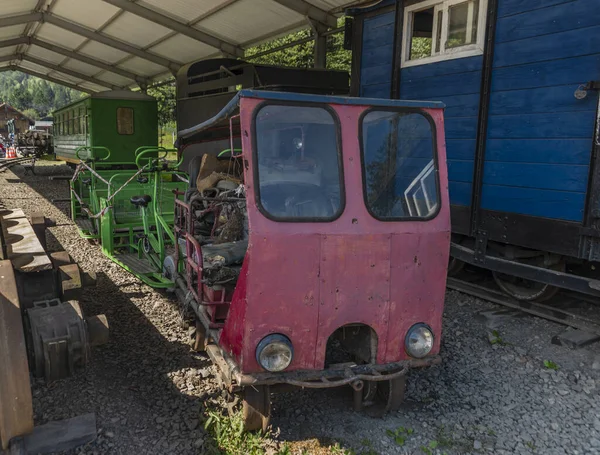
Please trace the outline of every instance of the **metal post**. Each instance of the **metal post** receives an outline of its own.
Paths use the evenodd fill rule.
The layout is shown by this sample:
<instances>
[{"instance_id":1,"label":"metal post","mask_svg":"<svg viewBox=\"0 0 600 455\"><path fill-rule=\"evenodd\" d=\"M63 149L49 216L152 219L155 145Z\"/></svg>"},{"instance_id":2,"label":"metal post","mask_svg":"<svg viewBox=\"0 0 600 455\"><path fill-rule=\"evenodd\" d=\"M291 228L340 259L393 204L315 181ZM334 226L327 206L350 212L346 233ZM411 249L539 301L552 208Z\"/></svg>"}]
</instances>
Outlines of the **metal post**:
<instances>
[{"instance_id":1,"label":"metal post","mask_svg":"<svg viewBox=\"0 0 600 455\"><path fill-rule=\"evenodd\" d=\"M320 33L315 35L314 54L314 68L326 68L327 46L327 36L325 36Z\"/></svg>"},{"instance_id":2,"label":"metal post","mask_svg":"<svg viewBox=\"0 0 600 455\"><path fill-rule=\"evenodd\" d=\"M309 19L309 23L313 32L314 38L314 68L326 68L327 46L327 33L328 28L322 24L314 21Z\"/></svg>"}]
</instances>

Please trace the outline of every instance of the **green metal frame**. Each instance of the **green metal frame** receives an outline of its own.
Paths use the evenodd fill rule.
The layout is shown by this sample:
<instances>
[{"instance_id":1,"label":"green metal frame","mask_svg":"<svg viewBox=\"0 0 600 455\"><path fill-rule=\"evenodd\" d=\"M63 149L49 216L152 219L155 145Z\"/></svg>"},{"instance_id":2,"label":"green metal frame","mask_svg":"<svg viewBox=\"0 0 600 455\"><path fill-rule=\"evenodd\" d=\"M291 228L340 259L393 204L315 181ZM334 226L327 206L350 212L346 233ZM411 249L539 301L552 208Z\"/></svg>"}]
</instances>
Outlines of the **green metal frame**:
<instances>
[{"instance_id":1,"label":"green metal frame","mask_svg":"<svg viewBox=\"0 0 600 455\"><path fill-rule=\"evenodd\" d=\"M187 174L177 170L183 160L182 156L177 163L171 165L165 159L168 154L177 150L154 146L142 146L134 151L136 170L98 169L97 165L110 158L110 151L105 147L80 147L77 152L87 151L91 157L84 161L100 178L87 170L81 171L77 179L71 182L71 187L77 192L93 214L103 214L93 221L97 232L87 232L80 229L80 235L85 238L96 239L101 243L103 253L112 260L150 286L161 288L171 288L175 284L162 276L162 267L169 247L175 245L176 239L174 233L174 205L175 195L165 198L164 192L179 189L186 183L177 181L177 176L187 177ZM147 273L137 273L117 258L124 250L128 253L137 253L139 259L146 261L157 272ZM129 200L132 196L150 194L152 198L150 207L141 207L136 215L128 214L120 216L118 212L129 205L133 207ZM71 202L72 216L74 220L85 216L80 203L72 195ZM140 177L127 182L138 173L149 180L141 183ZM84 185L82 180L90 178L88 186ZM120 192L110 200L115 191ZM96 156L102 153L102 157ZM129 165L134 163L123 163Z\"/></svg>"}]
</instances>

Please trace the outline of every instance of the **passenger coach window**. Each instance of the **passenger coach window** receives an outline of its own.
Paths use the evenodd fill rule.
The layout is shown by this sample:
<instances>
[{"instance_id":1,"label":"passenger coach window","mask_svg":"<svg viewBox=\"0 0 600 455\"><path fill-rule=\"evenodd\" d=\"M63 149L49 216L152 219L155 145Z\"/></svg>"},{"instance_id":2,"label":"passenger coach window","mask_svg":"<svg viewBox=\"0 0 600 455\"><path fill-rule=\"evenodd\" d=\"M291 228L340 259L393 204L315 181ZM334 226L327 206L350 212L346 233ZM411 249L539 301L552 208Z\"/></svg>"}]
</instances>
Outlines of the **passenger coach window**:
<instances>
[{"instance_id":1,"label":"passenger coach window","mask_svg":"<svg viewBox=\"0 0 600 455\"><path fill-rule=\"evenodd\" d=\"M118 134L123 135L130 135L134 134L134 114L132 108L121 107L117 109L117 130Z\"/></svg>"},{"instance_id":2,"label":"passenger coach window","mask_svg":"<svg viewBox=\"0 0 600 455\"><path fill-rule=\"evenodd\" d=\"M258 190L258 202L267 217L284 221L324 221L333 220L341 214L344 204L340 165L341 156L338 144L338 130L337 121L329 110L319 107L280 105L266 105L260 109L255 118L255 135Z\"/></svg>"},{"instance_id":3,"label":"passenger coach window","mask_svg":"<svg viewBox=\"0 0 600 455\"><path fill-rule=\"evenodd\" d=\"M415 112L407 113L384 111L370 111L362 119L362 142L363 166L366 200L369 210L374 217L385 220L416 218L428 219L437 212L439 204L438 195L438 181L435 157L434 137L435 133L432 124L424 115Z\"/></svg>"}]
</instances>

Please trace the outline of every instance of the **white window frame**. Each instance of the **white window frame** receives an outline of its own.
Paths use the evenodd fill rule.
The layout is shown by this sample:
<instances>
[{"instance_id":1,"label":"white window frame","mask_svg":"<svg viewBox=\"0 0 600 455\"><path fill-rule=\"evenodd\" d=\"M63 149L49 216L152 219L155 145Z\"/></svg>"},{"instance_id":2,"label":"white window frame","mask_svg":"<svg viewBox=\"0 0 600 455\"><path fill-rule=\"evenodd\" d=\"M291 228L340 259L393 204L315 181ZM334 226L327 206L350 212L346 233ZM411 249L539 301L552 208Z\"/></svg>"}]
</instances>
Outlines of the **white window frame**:
<instances>
[{"instance_id":1,"label":"white window frame","mask_svg":"<svg viewBox=\"0 0 600 455\"><path fill-rule=\"evenodd\" d=\"M482 55L484 51L485 32L486 28L487 6L488 0L479 0L478 23L476 42L453 48L445 49L445 38L448 34L449 12L450 7L468 1L466 0L428 0L404 8L404 13L401 62L401 68L433 63L451 59ZM432 55L424 58L409 60L411 50L414 14L423 10L429 9L434 6L434 16L432 32ZM440 52L435 52L438 29L438 11L442 11L442 21L440 45ZM467 37L472 36L469 32L473 24L472 20L467 22ZM471 7L468 12L472 16L473 12Z\"/></svg>"}]
</instances>

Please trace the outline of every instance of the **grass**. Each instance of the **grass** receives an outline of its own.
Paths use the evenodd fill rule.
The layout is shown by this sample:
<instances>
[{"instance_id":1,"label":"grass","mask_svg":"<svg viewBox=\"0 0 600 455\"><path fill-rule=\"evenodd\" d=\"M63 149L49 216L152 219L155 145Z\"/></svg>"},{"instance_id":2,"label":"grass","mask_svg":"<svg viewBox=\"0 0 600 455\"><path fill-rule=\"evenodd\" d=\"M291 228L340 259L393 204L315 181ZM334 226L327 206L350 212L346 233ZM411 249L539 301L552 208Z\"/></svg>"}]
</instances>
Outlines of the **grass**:
<instances>
[{"instance_id":1,"label":"grass","mask_svg":"<svg viewBox=\"0 0 600 455\"><path fill-rule=\"evenodd\" d=\"M230 415L226 415L219 411L208 409L205 414L206 419L204 425L207 432L211 437L203 448L202 453L208 455L338 455L378 455L371 447L370 441L363 439L363 449L357 452L351 449L345 448L338 442L323 443L315 439L290 442L279 442L274 439L275 435L270 431L264 432L244 432L241 410Z\"/></svg>"},{"instance_id":2,"label":"grass","mask_svg":"<svg viewBox=\"0 0 600 455\"><path fill-rule=\"evenodd\" d=\"M404 427L400 427L395 430L388 429L386 432L387 436L393 439L397 446L402 446L405 444L407 437L413 433L413 429L409 428L408 429Z\"/></svg>"},{"instance_id":3,"label":"grass","mask_svg":"<svg viewBox=\"0 0 600 455\"><path fill-rule=\"evenodd\" d=\"M213 437L214 441L213 447L208 447L207 453L212 454L219 454L223 453L233 455L261 455L266 454L265 445L265 434L246 432L244 430L242 416L240 412L236 413L231 417L225 416L216 411L209 410L207 419L204 426L208 433ZM286 452L279 452L283 455Z\"/></svg>"},{"instance_id":4,"label":"grass","mask_svg":"<svg viewBox=\"0 0 600 455\"><path fill-rule=\"evenodd\" d=\"M544 360L543 363L543 364L545 368L557 371L560 367L555 363L552 361L548 360Z\"/></svg>"},{"instance_id":5,"label":"grass","mask_svg":"<svg viewBox=\"0 0 600 455\"><path fill-rule=\"evenodd\" d=\"M502 338L500 334L497 330L492 330L490 334L488 335L490 344L493 345L497 344L501 346L509 345Z\"/></svg>"}]
</instances>

